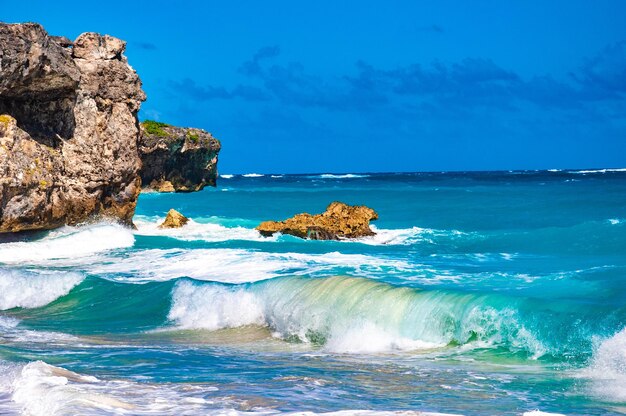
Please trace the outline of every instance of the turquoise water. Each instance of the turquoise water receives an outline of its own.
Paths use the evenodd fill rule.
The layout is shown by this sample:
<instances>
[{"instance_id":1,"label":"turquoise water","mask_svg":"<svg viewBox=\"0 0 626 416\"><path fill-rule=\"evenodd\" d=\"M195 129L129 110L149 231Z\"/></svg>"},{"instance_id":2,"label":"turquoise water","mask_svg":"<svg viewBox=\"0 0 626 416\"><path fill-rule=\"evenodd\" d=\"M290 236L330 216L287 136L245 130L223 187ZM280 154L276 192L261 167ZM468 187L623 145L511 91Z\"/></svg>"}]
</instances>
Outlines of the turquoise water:
<instances>
[{"instance_id":1,"label":"turquoise water","mask_svg":"<svg viewBox=\"0 0 626 416\"><path fill-rule=\"evenodd\" d=\"M0 244L0 414L65 415L136 414L169 415L325 412L355 413L413 411L471 415L496 414L626 414L626 170L571 171L330 175L223 175L216 188L189 194L141 194L135 218L136 230L102 222L52 231ZM253 229L262 220L286 218L302 211L320 212L334 199L377 209L376 236L353 241L305 241L289 236L262 237ZM185 228L167 231L156 228L171 207L193 219Z\"/></svg>"}]
</instances>

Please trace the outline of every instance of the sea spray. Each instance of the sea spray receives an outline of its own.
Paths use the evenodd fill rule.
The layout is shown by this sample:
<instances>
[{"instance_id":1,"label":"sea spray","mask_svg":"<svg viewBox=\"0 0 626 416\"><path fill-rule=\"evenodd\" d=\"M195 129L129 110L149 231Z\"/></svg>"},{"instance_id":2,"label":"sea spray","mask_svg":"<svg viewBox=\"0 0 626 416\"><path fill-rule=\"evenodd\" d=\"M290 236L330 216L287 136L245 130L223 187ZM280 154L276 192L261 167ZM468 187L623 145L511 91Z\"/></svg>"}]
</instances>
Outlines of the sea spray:
<instances>
[{"instance_id":1,"label":"sea spray","mask_svg":"<svg viewBox=\"0 0 626 416\"><path fill-rule=\"evenodd\" d=\"M626 327L612 336L603 340L598 342L589 366L581 372L582 376L590 380L594 394L599 397L606 400L618 402L626 402Z\"/></svg>"}]
</instances>

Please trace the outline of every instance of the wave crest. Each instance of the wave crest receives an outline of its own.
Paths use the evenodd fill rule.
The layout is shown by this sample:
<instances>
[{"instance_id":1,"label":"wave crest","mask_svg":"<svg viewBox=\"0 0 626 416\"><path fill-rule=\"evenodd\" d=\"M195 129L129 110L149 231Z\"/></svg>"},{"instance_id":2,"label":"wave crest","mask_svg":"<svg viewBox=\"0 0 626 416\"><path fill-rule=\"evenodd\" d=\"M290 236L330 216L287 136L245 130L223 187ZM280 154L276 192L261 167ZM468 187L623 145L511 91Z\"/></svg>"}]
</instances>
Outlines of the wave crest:
<instances>
[{"instance_id":1,"label":"wave crest","mask_svg":"<svg viewBox=\"0 0 626 416\"><path fill-rule=\"evenodd\" d=\"M0 269L0 310L5 310L19 307L22 308L34 308L44 306L59 298L68 294L70 290L83 281L84 277L82 274L74 272L59 272L45 271L37 272L7 269Z\"/></svg>"},{"instance_id":2,"label":"wave crest","mask_svg":"<svg viewBox=\"0 0 626 416\"><path fill-rule=\"evenodd\" d=\"M317 344L332 352L370 352L435 348L451 344L473 344L486 347L501 346L514 350L524 350L531 356L536 358L546 353L546 349L520 321L512 305L482 296L435 291L422 291L410 288L398 287L368 279L336 276L328 278L312 278L290 277L274 279L247 285L232 286L193 283L189 281L178 282L174 288L170 319L179 327L188 328L219 329L255 324L267 325L280 338Z\"/></svg>"}]
</instances>

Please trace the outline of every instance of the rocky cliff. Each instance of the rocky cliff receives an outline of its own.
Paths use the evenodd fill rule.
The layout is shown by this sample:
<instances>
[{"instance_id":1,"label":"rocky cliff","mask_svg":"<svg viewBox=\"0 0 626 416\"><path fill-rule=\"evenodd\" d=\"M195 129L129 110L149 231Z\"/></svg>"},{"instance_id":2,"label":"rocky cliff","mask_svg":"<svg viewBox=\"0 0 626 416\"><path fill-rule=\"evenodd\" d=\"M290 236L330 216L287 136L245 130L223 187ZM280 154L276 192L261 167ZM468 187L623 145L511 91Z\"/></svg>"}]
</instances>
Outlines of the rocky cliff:
<instances>
[{"instance_id":1,"label":"rocky cliff","mask_svg":"<svg viewBox=\"0 0 626 416\"><path fill-rule=\"evenodd\" d=\"M209 133L201 129L176 127L163 123L152 121L141 122L141 133L139 145L140 156L143 162L143 166L140 173L143 185L160 192L186 192L202 190L206 185L216 186L218 154L221 147L220 142Z\"/></svg>"},{"instance_id":2,"label":"rocky cliff","mask_svg":"<svg viewBox=\"0 0 626 416\"><path fill-rule=\"evenodd\" d=\"M136 113L145 97L139 78L124 56L125 42L111 36L88 33L81 34L73 43L65 38L49 36L39 24L0 24L0 232L53 228L61 225L81 222L93 216L106 216L130 223L140 189L138 148L139 126Z\"/></svg>"}]
</instances>

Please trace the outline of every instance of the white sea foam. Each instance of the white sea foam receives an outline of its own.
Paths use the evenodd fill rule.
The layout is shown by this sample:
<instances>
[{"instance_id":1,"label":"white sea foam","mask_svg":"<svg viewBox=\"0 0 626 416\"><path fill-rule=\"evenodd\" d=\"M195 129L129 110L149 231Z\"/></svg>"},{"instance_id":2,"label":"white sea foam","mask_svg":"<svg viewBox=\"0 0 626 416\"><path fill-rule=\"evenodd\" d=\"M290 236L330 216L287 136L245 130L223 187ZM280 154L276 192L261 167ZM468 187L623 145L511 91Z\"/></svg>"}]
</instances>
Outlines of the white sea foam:
<instances>
[{"instance_id":1,"label":"white sea foam","mask_svg":"<svg viewBox=\"0 0 626 416\"><path fill-rule=\"evenodd\" d=\"M409 245L421 242L435 243L437 238L456 238L469 235L457 230L439 230L426 228L414 227L402 229L381 229L374 225L369 226L377 235L348 240L341 240L347 242L356 242L371 245Z\"/></svg>"},{"instance_id":2,"label":"white sea foam","mask_svg":"<svg viewBox=\"0 0 626 416\"><path fill-rule=\"evenodd\" d=\"M80 257L114 249L130 247L134 245L134 237L131 230L120 225L107 223L101 223L76 227L64 227L58 230L51 232L45 237L39 240L28 242L17 242L0 244L0 263L36 263L48 260Z\"/></svg>"},{"instance_id":3,"label":"white sea foam","mask_svg":"<svg viewBox=\"0 0 626 416\"><path fill-rule=\"evenodd\" d=\"M350 174L322 174L316 177L318 177L324 179L346 179L361 178L365 178L370 176L368 175L358 174L354 174L348 173Z\"/></svg>"},{"instance_id":4,"label":"white sea foam","mask_svg":"<svg viewBox=\"0 0 626 416\"><path fill-rule=\"evenodd\" d=\"M11 395L12 400L16 405L16 413L34 416L52 416L74 414L86 415L117 414L150 415L183 414L240 414L235 411L222 410L219 401L206 400L203 396L208 391L216 391L215 387L201 385L184 388L163 384L140 383L124 380L102 380L93 376L81 374L40 361L34 361L23 366L11 365L0 375L3 379L13 381L6 389Z\"/></svg>"},{"instance_id":5,"label":"white sea foam","mask_svg":"<svg viewBox=\"0 0 626 416\"><path fill-rule=\"evenodd\" d=\"M582 174L593 174L597 173L618 172L626 172L626 168L607 168L605 169L584 170L576 171L572 171L569 173Z\"/></svg>"},{"instance_id":6,"label":"white sea foam","mask_svg":"<svg viewBox=\"0 0 626 416\"><path fill-rule=\"evenodd\" d=\"M624 219L614 218L613 219L609 219L608 222L612 225L617 225L622 224L624 223Z\"/></svg>"},{"instance_id":7,"label":"white sea foam","mask_svg":"<svg viewBox=\"0 0 626 416\"><path fill-rule=\"evenodd\" d=\"M364 237L353 240L343 240L349 242L353 241L369 245L409 245L419 241L421 236L428 234L430 230L418 227L414 227L403 229L380 229L373 225L370 225L371 229L377 234L373 236Z\"/></svg>"},{"instance_id":8,"label":"white sea foam","mask_svg":"<svg viewBox=\"0 0 626 416\"><path fill-rule=\"evenodd\" d=\"M23 308L34 308L43 306L69 293L71 289L83 281L84 277L81 273L73 272L45 271L36 272L20 270L0 268L0 310L5 310L18 307Z\"/></svg>"},{"instance_id":9,"label":"white sea foam","mask_svg":"<svg viewBox=\"0 0 626 416\"><path fill-rule=\"evenodd\" d=\"M595 350L590 365L580 375L591 380L591 388L594 395L608 401L622 402L626 401L626 328L625 328L613 336L600 342Z\"/></svg>"},{"instance_id":10,"label":"white sea foam","mask_svg":"<svg viewBox=\"0 0 626 416\"><path fill-rule=\"evenodd\" d=\"M271 178L282 178L285 176L283 175L271 175Z\"/></svg>"},{"instance_id":11,"label":"white sea foam","mask_svg":"<svg viewBox=\"0 0 626 416\"><path fill-rule=\"evenodd\" d=\"M17 319L12 317L0 315L0 343L8 341L12 343L26 343L30 345L34 343L40 343L49 345L54 344L66 344L70 343L74 346L80 339L71 335L58 332L46 331L38 331L26 329L20 326L20 321Z\"/></svg>"},{"instance_id":12,"label":"white sea foam","mask_svg":"<svg viewBox=\"0 0 626 416\"><path fill-rule=\"evenodd\" d=\"M332 334L325 345L325 349L332 352L343 353L371 353L393 351L409 351L424 350L444 347L446 343L438 343L419 340L415 340L397 335L383 329L369 322L364 322L348 328L346 332L338 331Z\"/></svg>"},{"instance_id":13,"label":"white sea foam","mask_svg":"<svg viewBox=\"0 0 626 416\"><path fill-rule=\"evenodd\" d=\"M248 178L256 178L265 176L264 174L254 173L247 173L249 174L244 174L241 176Z\"/></svg>"},{"instance_id":14,"label":"white sea foam","mask_svg":"<svg viewBox=\"0 0 626 416\"><path fill-rule=\"evenodd\" d=\"M221 174L220 177L226 179L230 179L234 177L234 175L230 174Z\"/></svg>"},{"instance_id":15,"label":"white sea foam","mask_svg":"<svg viewBox=\"0 0 626 416\"><path fill-rule=\"evenodd\" d=\"M31 416L58 416L72 414L91 416L105 414L128 415L155 415L190 414L242 416L246 415L335 416L389 416L393 415L414 416L459 416L448 414L429 412L406 411L398 412L391 411L347 410L323 413L316 413L308 411L282 412L256 405L255 411L238 411L233 408L246 404L245 400L230 396L224 397L219 395L219 389L211 385L186 383L182 385L163 383L158 384L117 379L107 380L88 375L78 373L40 361L34 361L24 365L0 362L0 396L9 395L12 400L9 404L0 402L0 411L4 414L25 414Z\"/></svg>"},{"instance_id":16,"label":"white sea foam","mask_svg":"<svg viewBox=\"0 0 626 416\"><path fill-rule=\"evenodd\" d=\"M534 410L530 411L524 412L522 416L566 416L566 415L559 413L551 413L545 412L538 410Z\"/></svg>"},{"instance_id":17,"label":"white sea foam","mask_svg":"<svg viewBox=\"0 0 626 416\"><path fill-rule=\"evenodd\" d=\"M278 234L271 237L263 237L256 229L241 227L226 227L219 224L209 223L199 223L191 219L184 227L164 229L158 227L165 218L159 218L155 221L136 217L134 222L138 229L135 233L139 235L164 236L170 237L186 241L199 241L216 242L236 240L248 241L272 242L277 240Z\"/></svg>"},{"instance_id":18,"label":"white sea foam","mask_svg":"<svg viewBox=\"0 0 626 416\"><path fill-rule=\"evenodd\" d=\"M58 367L51 366L41 361L35 361L24 366L13 384L13 401L20 405L25 414L34 415L54 415L63 414L71 409L73 404L77 401L96 405L97 401L104 398L96 395L83 394L77 389L72 388L72 384L77 385L100 382L96 378L83 376Z\"/></svg>"},{"instance_id":19,"label":"white sea foam","mask_svg":"<svg viewBox=\"0 0 626 416\"><path fill-rule=\"evenodd\" d=\"M7 330L11 330L15 328L19 325L20 321L17 319L12 317L0 315L0 333L3 333L7 331Z\"/></svg>"},{"instance_id":20,"label":"white sea foam","mask_svg":"<svg viewBox=\"0 0 626 416\"><path fill-rule=\"evenodd\" d=\"M167 250L157 249L137 251L117 257L108 256L106 261L77 265L90 273L110 275L121 274L123 280L139 281L168 280L187 276L195 279L231 283L251 282L268 279L282 275L322 274L331 272L337 268L359 275L368 276L384 270L406 270L409 266L406 262L356 254L343 254L336 252L321 254L287 253L274 253L236 249L199 249L191 250L171 249Z\"/></svg>"},{"instance_id":21,"label":"white sea foam","mask_svg":"<svg viewBox=\"0 0 626 416\"><path fill-rule=\"evenodd\" d=\"M264 324L264 319L262 306L259 300L254 294L241 290L230 290L225 287L207 285L199 287L187 281L178 283L172 297L172 307L167 318L176 322L178 326L185 329L192 328L214 330L224 328L231 328L255 324L260 325Z\"/></svg>"}]
</instances>

